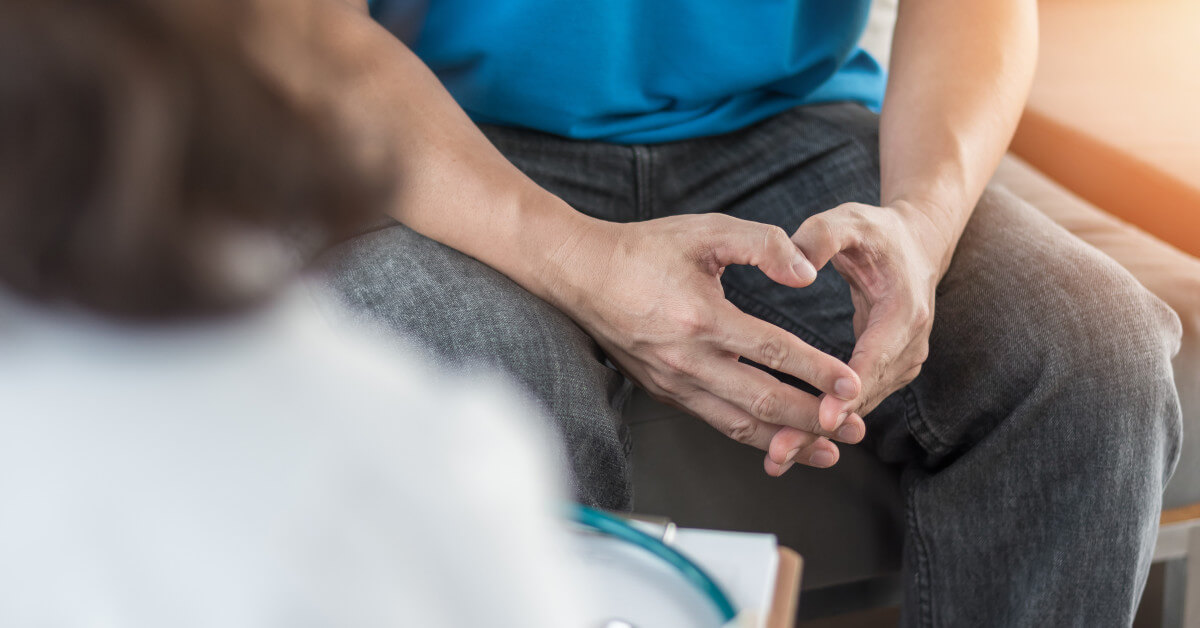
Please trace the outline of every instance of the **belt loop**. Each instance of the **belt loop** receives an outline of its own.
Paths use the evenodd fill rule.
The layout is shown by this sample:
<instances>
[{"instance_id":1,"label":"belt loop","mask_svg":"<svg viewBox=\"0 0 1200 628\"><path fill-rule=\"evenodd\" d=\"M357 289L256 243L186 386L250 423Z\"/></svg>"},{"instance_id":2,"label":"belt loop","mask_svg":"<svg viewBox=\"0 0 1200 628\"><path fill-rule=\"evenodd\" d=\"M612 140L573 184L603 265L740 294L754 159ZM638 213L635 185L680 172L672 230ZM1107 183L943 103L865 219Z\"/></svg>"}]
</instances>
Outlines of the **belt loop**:
<instances>
[{"instance_id":1,"label":"belt loop","mask_svg":"<svg viewBox=\"0 0 1200 628\"><path fill-rule=\"evenodd\" d=\"M635 178L635 197L636 201L635 216L636 220L646 220L654 218L652 174L652 154L651 147L644 145L631 145L634 162Z\"/></svg>"}]
</instances>

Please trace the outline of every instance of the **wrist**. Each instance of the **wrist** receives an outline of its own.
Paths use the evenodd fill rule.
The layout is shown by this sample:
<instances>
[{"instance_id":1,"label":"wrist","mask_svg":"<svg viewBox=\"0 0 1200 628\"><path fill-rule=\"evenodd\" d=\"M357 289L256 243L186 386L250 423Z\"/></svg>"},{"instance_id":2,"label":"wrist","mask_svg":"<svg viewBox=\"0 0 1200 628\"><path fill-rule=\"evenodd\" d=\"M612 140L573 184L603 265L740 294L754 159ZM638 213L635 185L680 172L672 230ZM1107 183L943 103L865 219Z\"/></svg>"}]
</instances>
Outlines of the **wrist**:
<instances>
[{"instance_id":1,"label":"wrist","mask_svg":"<svg viewBox=\"0 0 1200 628\"><path fill-rule=\"evenodd\" d=\"M557 197L539 188L530 197L521 202L511 244L507 249L516 256L519 276L510 276L529 291L569 314L573 315L608 277L621 225L591 217L576 210Z\"/></svg>"},{"instance_id":2,"label":"wrist","mask_svg":"<svg viewBox=\"0 0 1200 628\"><path fill-rule=\"evenodd\" d=\"M965 217L960 217L935 204L915 202L905 199L894 199L885 206L896 213L909 228L929 260L935 267L939 279L947 270L965 223Z\"/></svg>"}]
</instances>

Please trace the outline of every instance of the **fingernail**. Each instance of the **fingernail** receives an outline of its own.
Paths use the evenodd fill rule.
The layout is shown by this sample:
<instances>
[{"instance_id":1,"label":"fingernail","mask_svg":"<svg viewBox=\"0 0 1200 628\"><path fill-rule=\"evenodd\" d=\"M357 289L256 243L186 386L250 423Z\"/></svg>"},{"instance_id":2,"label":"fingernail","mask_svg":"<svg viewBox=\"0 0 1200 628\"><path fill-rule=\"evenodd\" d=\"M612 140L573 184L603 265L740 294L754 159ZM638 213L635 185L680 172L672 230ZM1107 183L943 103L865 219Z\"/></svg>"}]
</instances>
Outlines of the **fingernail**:
<instances>
[{"instance_id":1,"label":"fingernail","mask_svg":"<svg viewBox=\"0 0 1200 628\"><path fill-rule=\"evenodd\" d=\"M857 425L844 425L836 431L836 435L838 440L851 443L857 442L861 436L860 430Z\"/></svg>"},{"instance_id":2,"label":"fingernail","mask_svg":"<svg viewBox=\"0 0 1200 628\"><path fill-rule=\"evenodd\" d=\"M835 381L834 390L835 394L839 397L847 400L852 399L857 395L857 386L853 380L849 378L841 378Z\"/></svg>"},{"instance_id":3,"label":"fingernail","mask_svg":"<svg viewBox=\"0 0 1200 628\"><path fill-rule=\"evenodd\" d=\"M798 277L805 281L809 281L815 279L817 272L810 262L804 256L798 256L793 264L793 268Z\"/></svg>"},{"instance_id":4,"label":"fingernail","mask_svg":"<svg viewBox=\"0 0 1200 628\"><path fill-rule=\"evenodd\" d=\"M810 465L815 467L824 468L834 465L834 457L832 453L826 450L819 450L812 455L810 459Z\"/></svg>"},{"instance_id":5,"label":"fingernail","mask_svg":"<svg viewBox=\"0 0 1200 628\"><path fill-rule=\"evenodd\" d=\"M784 460L781 464L785 465L794 461L795 457L799 454L800 448L797 448L792 450L786 454Z\"/></svg>"},{"instance_id":6,"label":"fingernail","mask_svg":"<svg viewBox=\"0 0 1200 628\"><path fill-rule=\"evenodd\" d=\"M835 428L842 426L849 417L849 412L843 412L839 414L835 421Z\"/></svg>"}]
</instances>

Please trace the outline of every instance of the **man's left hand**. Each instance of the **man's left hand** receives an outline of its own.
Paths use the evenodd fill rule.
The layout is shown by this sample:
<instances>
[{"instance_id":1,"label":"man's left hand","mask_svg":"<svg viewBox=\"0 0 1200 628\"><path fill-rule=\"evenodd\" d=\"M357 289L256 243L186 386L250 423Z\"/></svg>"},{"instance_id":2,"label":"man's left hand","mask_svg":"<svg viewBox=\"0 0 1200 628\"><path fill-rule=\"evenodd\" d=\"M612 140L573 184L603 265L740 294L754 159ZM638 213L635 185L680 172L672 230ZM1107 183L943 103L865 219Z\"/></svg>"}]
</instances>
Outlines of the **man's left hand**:
<instances>
[{"instance_id":1,"label":"man's left hand","mask_svg":"<svg viewBox=\"0 0 1200 628\"><path fill-rule=\"evenodd\" d=\"M848 365L861 377L862 391L852 402L823 394L819 412L821 425L840 427L851 415L865 416L889 395L916 379L928 354L934 307L935 289L949 263L956 239L931 217L907 203L898 202L886 208L851 202L812 216L803 223L791 238L817 270L830 261L849 285L855 312L852 322L857 340ZM791 466L788 456L805 436L793 428L782 428L772 439L765 463L768 473L779 476Z\"/></svg>"}]
</instances>

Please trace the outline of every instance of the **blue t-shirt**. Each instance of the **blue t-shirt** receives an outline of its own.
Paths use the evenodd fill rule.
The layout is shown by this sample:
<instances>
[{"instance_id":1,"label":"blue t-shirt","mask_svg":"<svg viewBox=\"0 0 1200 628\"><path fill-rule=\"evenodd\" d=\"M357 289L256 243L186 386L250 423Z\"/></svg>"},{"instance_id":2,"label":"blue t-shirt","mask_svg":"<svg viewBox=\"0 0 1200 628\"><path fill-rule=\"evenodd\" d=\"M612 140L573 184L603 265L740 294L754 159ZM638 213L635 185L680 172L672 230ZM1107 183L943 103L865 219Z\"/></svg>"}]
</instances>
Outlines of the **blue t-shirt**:
<instances>
[{"instance_id":1,"label":"blue t-shirt","mask_svg":"<svg viewBox=\"0 0 1200 628\"><path fill-rule=\"evenodd\" d=\"M626 143L655 143L723 133L739 129L800 104L850 100L878 109L886 80L882 68L856 44L866 23L870 0L430 0L418 28L413 29L414 0L372 0L372 15L395 33L417 33L409 43L475 121L529 128L568 137Z\"/></svg>"}]
</instances>

